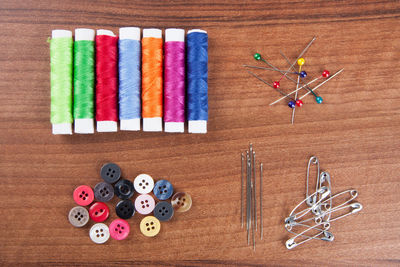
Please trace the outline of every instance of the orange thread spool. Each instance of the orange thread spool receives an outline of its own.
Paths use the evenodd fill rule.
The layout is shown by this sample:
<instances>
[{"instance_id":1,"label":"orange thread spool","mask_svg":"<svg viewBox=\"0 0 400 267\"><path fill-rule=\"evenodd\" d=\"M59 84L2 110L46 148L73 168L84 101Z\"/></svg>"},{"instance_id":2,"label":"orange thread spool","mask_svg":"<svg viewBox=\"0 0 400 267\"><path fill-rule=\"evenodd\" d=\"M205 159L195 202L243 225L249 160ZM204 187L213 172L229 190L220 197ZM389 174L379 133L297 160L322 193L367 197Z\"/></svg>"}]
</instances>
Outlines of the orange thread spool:
<instances>
[{"instance_id":1,"label":"orange thread spool","mask_svg":"<svg viewBox=\"0 0 400 267\"><path fill-rule=\"evenodd\" d=\"M162 74L163 52L162 47L163 43L162 38L144 37L142 39L142 114L143 118L158 118L163 116L163 83Z\"/></svg>"}]
</instances>

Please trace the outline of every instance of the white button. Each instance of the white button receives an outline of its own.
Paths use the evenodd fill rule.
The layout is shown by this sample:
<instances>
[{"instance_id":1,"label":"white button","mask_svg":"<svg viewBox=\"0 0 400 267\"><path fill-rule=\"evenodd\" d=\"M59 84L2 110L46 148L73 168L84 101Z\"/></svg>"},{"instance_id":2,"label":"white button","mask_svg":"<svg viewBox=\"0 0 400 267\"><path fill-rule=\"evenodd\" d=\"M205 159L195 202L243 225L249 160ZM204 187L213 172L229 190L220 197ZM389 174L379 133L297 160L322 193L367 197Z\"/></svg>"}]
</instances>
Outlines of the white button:
<instances>
[{"instance_id":1,"label":"white button","mask_svg":"<svg viewBox=\"0 0 400 267\"><path fill-rule=\"evenodd\" d=\"M145 174L141 174L137 176L134 181L134 185L135 191L139 193L140 194L146 194L150 193L153 189L154 185L154 181L152 177L149 175Z\"/></svg>"},{"instance_id":2,"label":"white button","mask_svg":"<svg viewBox=\"0 0 400 267\"><path fill-rule=\"evenodd\" d=\"M109 238L110 237L109 230L108 226L102 223L97 223L92 226L89 233L91 239L94 243L101 244L106 242Z\"/></svg>"}]
</instances>

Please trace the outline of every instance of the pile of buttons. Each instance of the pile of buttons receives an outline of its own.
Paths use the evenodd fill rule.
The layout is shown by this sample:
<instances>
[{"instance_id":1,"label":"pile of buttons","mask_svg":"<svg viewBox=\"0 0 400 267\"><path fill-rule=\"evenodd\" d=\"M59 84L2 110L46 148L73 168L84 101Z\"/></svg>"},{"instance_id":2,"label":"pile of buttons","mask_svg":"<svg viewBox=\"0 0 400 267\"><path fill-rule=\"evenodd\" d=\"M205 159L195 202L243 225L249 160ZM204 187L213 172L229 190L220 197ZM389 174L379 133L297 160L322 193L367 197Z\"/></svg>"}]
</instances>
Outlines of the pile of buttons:
<instances>
[{"instance_id":1,"label":"pile of buttons","mask_svg":"<svg viewBox=\"0 0 400 267\"><path fill-rule=\"evenodd\" d=\"M133 183L129 180L121 178L121 169L117 164L111 163L107 163L101 167L100 174L104 181L95 185L94 190L89 186L85 185L78 186L73 193L73 199L79 206L73 207L70 211L68 217L71 224L76 227L82 227L86 225L90 219L97 223L90 228L89 235L92 241L98 244L104 243L111 237L117 240L123 240L129 235L130 229L129 223L126 220L132 217L136 212L142 215L147 215L140 221L140 230L144 236L151 237L155 236L160 232L161 226L161 222L169 221L174 215L174 211L179 212L186 212L191 208L192 200L190 195L182 192L178 192L173 195L173 186L168 180L158 180L155 184L152 176L145 174L140 174L134 179ZM115 195L120 199L115 208L116 213L119 218L111 222L109 226L103 223L109 217L110 211L105 202L109 202ZM138 195L133 203L131 199L136 191ZM89 210L84 207L90 205ZM157 204L154 197L159 201ZM98 202L93 203L94 199Z\"/></svg>"}]
</instances>

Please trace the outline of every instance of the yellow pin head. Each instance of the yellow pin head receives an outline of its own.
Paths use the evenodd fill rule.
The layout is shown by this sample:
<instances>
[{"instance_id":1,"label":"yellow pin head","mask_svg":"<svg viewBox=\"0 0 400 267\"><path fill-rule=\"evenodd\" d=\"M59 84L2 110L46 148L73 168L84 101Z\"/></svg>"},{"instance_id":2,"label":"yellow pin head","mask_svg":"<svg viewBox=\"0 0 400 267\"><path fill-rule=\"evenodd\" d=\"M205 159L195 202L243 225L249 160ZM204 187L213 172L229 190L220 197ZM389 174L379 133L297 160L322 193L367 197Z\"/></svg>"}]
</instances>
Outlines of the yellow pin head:
<instances>
[{"instance_id":1,"label":"yellow pin head","mask_svg":"<svg viewBox=\"0 0 400 267\"><path fill-rule=\"evenodd\" d=\"M300 58L297 60L297 64L300 66L304 65L305 63L305 59L304 58Z\"/></svg>"}]
</instances>

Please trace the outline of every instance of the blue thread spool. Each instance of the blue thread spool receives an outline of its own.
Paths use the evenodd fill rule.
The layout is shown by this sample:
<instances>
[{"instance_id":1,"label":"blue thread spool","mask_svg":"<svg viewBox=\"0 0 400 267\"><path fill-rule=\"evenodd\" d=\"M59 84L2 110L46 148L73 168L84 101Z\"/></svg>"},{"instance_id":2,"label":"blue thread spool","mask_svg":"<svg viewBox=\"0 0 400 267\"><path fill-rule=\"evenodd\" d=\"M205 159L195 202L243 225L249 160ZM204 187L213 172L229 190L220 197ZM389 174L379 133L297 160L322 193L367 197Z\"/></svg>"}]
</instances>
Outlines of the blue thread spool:
<instances>
[{"instance_id":1,"label":"blue thread spool","mask_svg":"<svg viewBox=\"0 0 400 267\"><path fill-rule=\"evenodd\" d=\"M140 130L141 108L141 53L140 32L140 28L134 27L124 27L119 30L120 39L119 40L119 110L120 128L121 130L136 131Z\"/></svg>"},{"instance_id":2,"label":"blue thread spool","mask_svg":"<svg viewBox=\"0 0 400 267\"><path fill-rule=\"evenodd\" d=\"M188 125L188 129L189 133L207 133L208 107L208 36L206 31L196 29L188 31L187 40L187 56L186 60L187 64L187 103Z\"/></svg>"}]
</instances>

